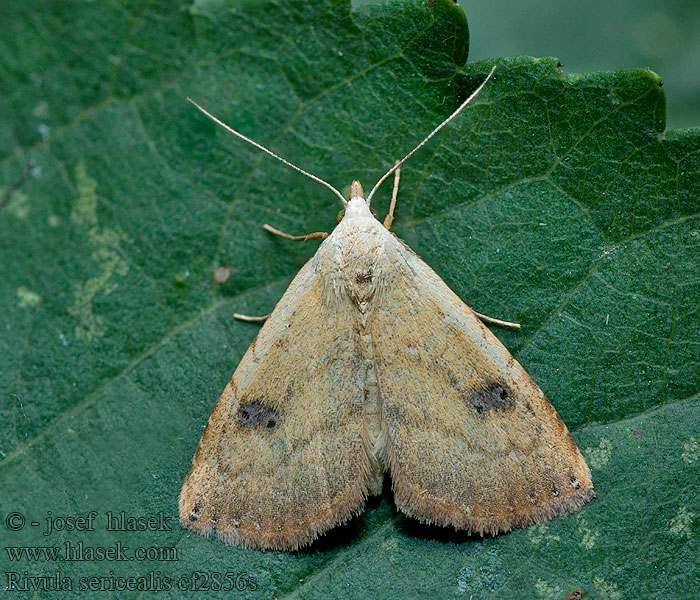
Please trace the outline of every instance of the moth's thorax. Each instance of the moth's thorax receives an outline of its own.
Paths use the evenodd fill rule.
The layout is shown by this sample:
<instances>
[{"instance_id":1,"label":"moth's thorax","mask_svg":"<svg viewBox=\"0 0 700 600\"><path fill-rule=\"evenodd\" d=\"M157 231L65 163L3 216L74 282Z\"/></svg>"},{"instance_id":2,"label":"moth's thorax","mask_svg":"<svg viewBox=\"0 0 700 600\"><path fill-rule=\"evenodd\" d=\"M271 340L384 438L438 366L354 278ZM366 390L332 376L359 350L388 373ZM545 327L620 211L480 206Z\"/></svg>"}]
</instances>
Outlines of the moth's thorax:
<instances>
[{"instance_id":1,"label":"moth's thorax","mask_svg":"<svg viewBox=\"0 0 700 600\"><path fill-rule=\"evenodd\" d=\"M369 218L374 219L374 218L369 209L369 207L365 199L361 196L351 196L351 197L345 209L345 214L342 220L349 219L356 219Z\"/></svg>"},{"instance_id":2,"label":"moth's thorax","mask_svg":"<svg viewBox=\"0 0 700 600\"><path fill-rule=\"evenodd\" d=\"M398 242L372 214L364 198L357 196L351 198L346 207L344 217L328 238L324 241L317 256L319 263L319 273L326 281L327 299L330 301L339 299L341 295L347 295L363 313L368 311L372 300L376 300L392 269L392 264L396 264L396 257Z\"/></svg>"}]
</instances>

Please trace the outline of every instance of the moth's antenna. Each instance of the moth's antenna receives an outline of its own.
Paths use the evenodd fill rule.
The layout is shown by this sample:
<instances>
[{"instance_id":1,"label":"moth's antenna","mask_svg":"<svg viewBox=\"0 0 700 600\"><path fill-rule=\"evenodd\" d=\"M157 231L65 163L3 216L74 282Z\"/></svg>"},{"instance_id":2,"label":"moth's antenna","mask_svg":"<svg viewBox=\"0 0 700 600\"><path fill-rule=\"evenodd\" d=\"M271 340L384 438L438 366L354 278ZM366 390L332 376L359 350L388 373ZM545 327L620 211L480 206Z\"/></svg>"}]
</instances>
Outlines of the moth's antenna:
<instances>
[{"instance_id":1,"label":"moth's antenna","mask_svg":"<svg viewBox=\"0 0 700 600\"><path fill-rule=\"evenodd\" d=\"M369 206L371 199L376 191L382 183L427 142L432 137L461 112L481 90L491 77L496 69L496 65L494 65L487 77L471 95L447 118L440 124L421 142L410 152L404 158L399 161L378 181L369 194L366 201Z\"/></svg>"},{"instance_id":2,"label":"moth's antenna","mask_svg":"<svg viewBox=\"0 0 700 600\"><path fill-rule=\"evenodd\" d=\"M347 203L341 192L325 181L313 175L291 163L260 144L235 130L221 121L187 96L186 100L192 104L204 114L229 132L233 134L273 157L295 170L315 181L320 183L328 188L336 194L341 200L346 207Z\"/></svg>"}]
</instances>

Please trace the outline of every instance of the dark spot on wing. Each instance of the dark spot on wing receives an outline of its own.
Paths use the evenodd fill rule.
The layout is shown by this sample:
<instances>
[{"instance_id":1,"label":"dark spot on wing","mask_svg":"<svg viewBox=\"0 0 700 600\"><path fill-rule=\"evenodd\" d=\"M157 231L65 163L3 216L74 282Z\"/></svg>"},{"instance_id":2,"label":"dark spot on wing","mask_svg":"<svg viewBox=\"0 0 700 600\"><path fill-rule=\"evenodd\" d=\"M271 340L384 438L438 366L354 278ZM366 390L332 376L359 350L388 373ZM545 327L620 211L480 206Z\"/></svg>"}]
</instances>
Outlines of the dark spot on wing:
<instances>
[{"instance_id":1,"label":"dark spot on wing","mask_svg":"<svg viewBox=\"0 0 700 600\"><path fill-rule=\"evenodd\" d=\"M477 414L483 414L489 411L508 410L514 408L514 401L513 394L509 388L503 385L492 382L481 382L476 384L476 388L460 380L456 374L448 370L447 376L449 384L456 389L459 394L460 398L466 405L471 406L476 410Z\"/></svg>"},{"instance_id":2,"label":"dark spot on wing","mask_svg":"<svg viewBox=\"0 0 700 600\"><path fill-rule=\"evenodd\" d=\"M497 383L492 383L487 386L472 392L469 400L478 413L482 413L494 410L505 410L513 408L513 395L509 388Z\"/></svg>"},{"instance_id":3,"label":"dark spot on wing","mask_svg":"<svg viewBox=\"0 0 700 600\"><path fill-rule=\"evenodd\" d=\"M272 430L276 426L278 418L277 414L273 409L255 402L243 405L239 408L238 415L238 419L240 426L248 428L257 427L261 427L267 430Z\"/></svg>"},{"instance_id":4,"label":"dark spot on wing","mask_svg":"<svg viewBox=\"0 0 700 600\"><path fill-rule=\"evenodd\" d=\"M371 269L369 269L363 273L359 273L355 274L355 279L356 283L361 284L367 283L371 282L373 278L373 274Z\"/></svg>"}]
</instances>

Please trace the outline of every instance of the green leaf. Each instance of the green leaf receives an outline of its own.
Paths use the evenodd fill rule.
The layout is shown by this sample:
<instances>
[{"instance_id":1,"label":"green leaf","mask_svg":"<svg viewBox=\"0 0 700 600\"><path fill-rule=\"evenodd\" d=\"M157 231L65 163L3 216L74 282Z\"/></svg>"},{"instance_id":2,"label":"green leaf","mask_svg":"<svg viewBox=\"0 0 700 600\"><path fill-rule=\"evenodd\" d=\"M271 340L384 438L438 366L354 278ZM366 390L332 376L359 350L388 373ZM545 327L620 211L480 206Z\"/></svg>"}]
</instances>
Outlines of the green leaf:
<instances>
[{"instance_id":1,"label":"green leaf","mask_svg":"<svg viewBox=\"0 0 700 600\"><path fill-rule=\"evenodd\" d=\"M239 597L365 597L562 598L579 588L590 598L691 598L698 588L700 425L700 278L700 136L696 130L664 134L665 102L657 75L647 70L564 76L555 59L514 58L466 64L468 40L465 16L449 0L407 1L352 10L348 1L235 2L200 0L191 5L168 2L5 2L0 9L0 192L6 194L0 214L0 357L0 518L2 587L26 575L67 578L74 591L16 591L11 597L75 597L83 585L93 597L191 597L177 585L208 585L201 597L224 597L214 574L231 572L244 588ZM316 245L287 243L261 231L263 221L293 234L332 229L340 204L330 192L225 133L183 100L189 95L236 128L344 191L355 177L369 186L460 103L496 63L496 74L468 109L404 167L395 230L474 310L523 324L522 332L496 332L552 400L590 464L598 498L580 511L541 526L483 539L419 524L395 511L389 489L348 525L334 529L309 549L296 553L262 552L227 546L182 530L177 523L177 496L207 417L258 328L231 319L232 313L266 314ZM67 560L65 543L74 548L89 547L167 548L155 560ZM170 531L107 531L107 512L169 519ZM86 517L95 510L94 531L59 530L43 536L46 517ZM59 546L60 560L13 560L5 546ZM169 592L120 591L145 576L151 591L170 582ZM230 281L218 285L212 275L218 265L232 269ZM389 184L376 195L375 209L387 211Z\"/></svg>"}]
</instances>

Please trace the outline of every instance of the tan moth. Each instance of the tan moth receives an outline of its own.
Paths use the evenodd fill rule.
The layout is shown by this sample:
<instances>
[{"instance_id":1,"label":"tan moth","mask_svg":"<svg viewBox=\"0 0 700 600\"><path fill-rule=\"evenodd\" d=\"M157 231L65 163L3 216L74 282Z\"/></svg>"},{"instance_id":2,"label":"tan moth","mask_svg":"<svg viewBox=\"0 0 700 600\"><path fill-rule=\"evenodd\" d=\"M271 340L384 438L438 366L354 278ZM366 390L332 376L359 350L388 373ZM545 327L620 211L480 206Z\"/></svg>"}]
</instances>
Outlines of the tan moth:
<instances>
[{"instance_id":1,"label":"tan moth","mask_svg":"<svg viewBox=\"0 0 700 600\"><path fill-rule=\"evenodd\" d=\"M449 117L380 179L366 198L358 181L352 183L349 202L331 185L298 168L222 123L197 105L200 110L228 130L334 191L346 205L343 217L330 235L314 234L293 239L325 238L313 257L302 267L246 352L216 406L199 443L179 498L181 524L207 537L215 532L222 541L263 549L297 549L362 511L367 495L380 493L385 472L390 474L397 508L420 521L476 532L494 534L534 524L582 506L594 496L589 469L561 418L532 379L481 321L493 321L469 309L427 264L389 231L395 205L400 165L467 105L492 76L495 67L474 93ZM394 172L396 177L390 212L383 225L370 213L370 202L379 185Z\"/></svg>"}]
</instances>

